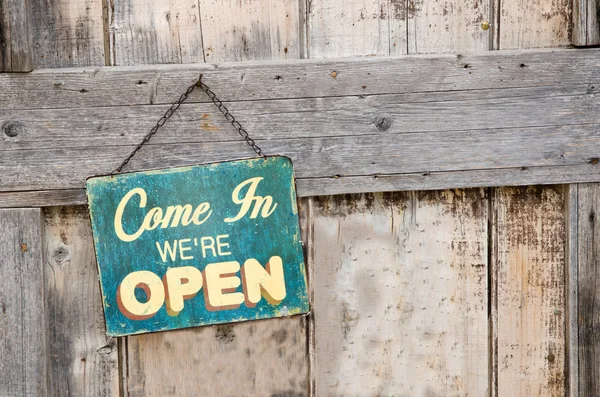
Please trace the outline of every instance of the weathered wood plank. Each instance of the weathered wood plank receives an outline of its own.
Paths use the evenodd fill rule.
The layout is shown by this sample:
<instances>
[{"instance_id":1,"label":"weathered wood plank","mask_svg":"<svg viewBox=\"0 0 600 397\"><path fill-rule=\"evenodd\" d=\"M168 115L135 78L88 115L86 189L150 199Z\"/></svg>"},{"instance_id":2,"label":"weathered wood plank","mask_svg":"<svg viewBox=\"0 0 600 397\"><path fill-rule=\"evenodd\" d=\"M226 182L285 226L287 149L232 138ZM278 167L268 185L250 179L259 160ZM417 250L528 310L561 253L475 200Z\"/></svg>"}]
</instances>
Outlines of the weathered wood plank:
<instances>
[{"instance_id":1,"label":"weathered wood plank","mask_svg":"<svg viewBox=\"0 0 600 397\"><path fill-rule=\"evenodd\" d=\"M397 174L484 170L493 170L497 168L579 166L587 164L596 165L597 148L600 143L596 132L599 125L590 125L469 131L456 131L427 133L376 134L361 136L256 140L266 153L286 155L293 159L298 179ZM3 151L0 160L0 172L4 175L0 183L0 190L7 191L67 189L81 188L87 176L110 173L129 153L133 146L105 146L78 148L22 150ZM128 170L141 170L221 161L252 156L254 152L242 141L223 141L199 143L149 144L129 163Z\"/></svg>"},{"instance_id":2,"label":"weathered wood plank","mask_svg":"<svg viewBox=\"0 0 600 397\"><path fill-rule=\"evenodd\" d=\"M108 0L109 41L110 65L127 65L161 63L185 63L204 62L200 16L198 7L200 2L193 0L177 0L171 1L151 0L126 0L122 1Z\"/></svg>"},{"instance_id":3,"label":"weathered wood plank","mask_svg":"<svg viewBox=\"0 0 600 397\"><path fill-rule=\"evenodd\" d=\"M309 58L322 58L385 55L406 53L406 25L405 16L393 11L388 0L371 0L349 1L309 0L307 4L308 26L307 31L308 37L307 46Z\"/></svg>"},{"instance_id":4,"label":"weathered wood plank","mask_svg":"<svg viewBox=\"0 0 600 397\"><path fill-rule=\"evenodd\" d=\"M495 0L498 15L499 33L494 49L516 49L567 46L571 44L571 0L556 0L552 1L538 0Z\"/></svg>"},{"instance_id":5,"label":"weathered wood plank","mask_svg":"<svg viewBox=\"0 0 600 397\"><path fill-rule=\"evenodd\" d=\"M129 337L127 345L128 367L127 389L130 397L175 396L265 396L270 395L307 396L308 385L307 372L308 368L305 327L302 316L288 319L276 319L265 321L243 323Z\"/></svg>"},{"instance_id":6,"label":"weathered wood plank","mask_svg":"<svg viewBox=\"0 0 600 397\"><path fill-rule=\"evenodd\" d=\"M105 66L104 49L104 30L102 0L29 0L31 5L33 21L32 30L34 61L34 68L57 68L77 66Z\"/></svg>"},{"instance_id":7,"label":"weathered wood plank","mask_svg":"<svg viewBox=\"0 0 600 397\"><path fill-rule=\"evenodd\" d=\"M463 188L497 186L521 186L535 184L554 184L599 181L600 177L600 168L592 164L578 166L537 167L533 168L524 167L504 169L500 168L491 170L458 171L397 174L378 174L363 176L341 176L317 178L307 178L297 179L297 194L302 197L341 194L342 193L385 192L415 190L434 190L456 188ZM23 207L42 207L62 205L72 205L87 204L85 189L65 189L61 190L6 192L0 193L0 208Z\"/></svg>"},{"instance_id":8,"label":"weathered wood plank","mask_svg":"<svg viewBox=\"0 0 600 397\"><path fill-rule=\"evenodd\" d=\"M577 249L578 271L577 323L579 328L578 340L579 352L579 396L584 397L596 396L600 394L600 381L599 377L600 359L598 352L600 348L600 339L598 331L600 320L600 311L595 304L600 294L598 283L599 276L598 267L600 251L597 237L600 227L597 215L600 210L600 186L596 184L581 184L578 188L578 245Z\"/></svg>"},{"instance_id":9,"label":"weathered wood plank","mask_svg":"<svg viewBox=\"0 0 600 397\"><path fill-rule=\"evenodd\" d=\"M487 249L487 202L484 190L421 192L330 197L314 199L313 225L316 338L317 395L331 396L400 395L466 395L483 396L488 388Z\"/></svg>"},{"instance_id":10,"label":"weathered wood plank","mask_svg":"<svg viewBox=\"0 0 600 397\"><path fill-rule=\"evenodd\" d=\"M582 85L561 89L549 87L497 90L482 92L432 93L332 98L324 98L315 103L313 99L232 102L228 107L252 134L253 138L261 140L347 136L387 135L401 133L534 127L590 124L600 121L596 115L600 110L600 99L589 91L589 87ZM4 129L1 139L4 144L0 151L45 148L102 147L108 142L116 146L137 144L155 124L165 106L141 106L107 107L87 109L0 110L0 124ZM212 104L183 104L160 133L151 138L153 144L169 144L175 141L191 143L237 141L243 140Z\"/></svg>"},{"instance_id":11,"label":"weathered wood plank","mask_svg":"<svg viewBox=\"0 0 600 397\"><path fill-rule=\"evenodd\" d=\"M13 209L0 211L0 276L0 395L29 397L48 396L47 373L47 353L43 263L43 223L40 209Z\"/></svg>"},{"instance_id":12,"label":"weathered wood plank","mask_svg":"<svg viewBox=\"0 0 600 397\"><path fill-rule=\"evenodd\" d=\"M565 188L561 186L545 187L501 188L495 190L492 203L494 216L492 258L493 296L492 314L493 322L493 357L492 364L495 375L493 395L498 397L509 396L565 396L566 303L565 298Z\"/></svg>"},{"instance_id":13,"label":"weathered wood plank","mask_svg":"<svg viewBox=\"0 0 600 397\"><path fill-rule=\"evenodd\" d=\"M397 12L404 13L408 21L408 52L412 54L419 53L440 53L485 51L490 49L490 38L491 30L482 30L481 23L485 20L489 21L491 17L491 2L479 0L391 0Z\"/></svg>"},{"instance_id":14,"label":"weathered wood plank","mask_svg":"<svg viewBox=\"0 0 600 397\"><path fill-rule=\"evenodd\" d=\"M219 65L207 64L179 65L150 65L130 67L80 68L57 70L41 70L26 74L0 74L0 83L4 90L0 98L0 108L6 109L67 108L172 103L203 72L205 81L224 101L299 98L311 98L431 92L483 91L497 89L535 87L589 85L591 94L598 89L598 56L600 50L594 49L576 50L542 50L490 52L470 55L417 55L405 57L395 57L324 60L306 60L232 63ZM208 98L200 93L195 93L187 100L207 102Z\"/></svg>"},{"instance_id":15,"label":"weathered wood plank","mask_svg":"<svg viewBox=\"0 0 600 397\"><path fill-rule=\"evenodd\" d=\"M45 278L48 318L49 374L49 382L50 394L54 396L119 396L117 340L106 336L91 228L87 206L79 207L55 207L45 210Z\"/></svg>"},{"instance_id":16,"label":"weathered wood plank","mask_svg":"<svg viewBox=\"0 0 600 397\"><path fill-rule=\"evenodd\" d=\"M205 58L207 62L218 62L279 59L300 59L301 46L299 4L299 0L247 0L243 1L233 0L209 0L201 2L200 8Z\"/></svg>"},{"instance_id":17,"label":"weathered wood plank","mask_svg":"<svg viewBox=\"0 0 600 397\"><path fill-rule=\"evenodd\" d=\"M600 4L595 0L573 0L573 13L572 18L573 22L572 39L572 44L579 46L590 46L600 44Z\"/></svg>"},{"instance_id":18,"label":"weathered wood plank","mask_svg":"<svg viewBox=\"0 0 600 397\"><path fill-rule=\"evenodd\" d=\"M29 4L29 0L5 0L0 3L0 72L30 72L33 68L33 62L31 26L31 9Z\"/></svg>"},{"instance_id":19,"label":"weathered wood plank","mask_svg":"<svg viewBox=\"0 0 600 397\"><path fill-rule=\"evenodd\" d=\"M567 354L568 392L567 396L572 397L580 397L579 384L580 380L579 373L579 349L578 304L579 283L578 279L579 231L579 184L570 184L568 187L566 207L566 231L567 235L566 248L566 278L567 322L566 332L567 342Z\"/></svg>"}]
</instances>

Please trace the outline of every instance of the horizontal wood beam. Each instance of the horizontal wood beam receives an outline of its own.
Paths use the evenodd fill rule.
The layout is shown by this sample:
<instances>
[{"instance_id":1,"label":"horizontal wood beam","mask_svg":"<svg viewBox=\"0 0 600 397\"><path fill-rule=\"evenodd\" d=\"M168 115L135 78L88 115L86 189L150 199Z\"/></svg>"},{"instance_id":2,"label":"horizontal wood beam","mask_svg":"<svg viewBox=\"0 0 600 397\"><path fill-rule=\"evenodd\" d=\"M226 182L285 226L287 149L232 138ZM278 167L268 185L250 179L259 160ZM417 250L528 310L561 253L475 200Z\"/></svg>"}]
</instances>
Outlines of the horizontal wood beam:
<instances>
[{"instance_id":1,"label":"horizontal wood beam","mask_svg":"<svg viewBox=\"0 0 600 397\"><path fill-rule=\"evenodd\" d=\"M135 146L185 88L202 72L206 83L223 99L267 154L286 154L294 160L300 196L380 191L600 181L600 118L599 49L579 50L549 50L497 52L464 56L450 55L208 65L174 65L43 70L24 75L0 75L0 196L0 206L36 206L83 203L83 182L87 176L110 173ZM177 166L248 157L253 153L201 92L195 92L130 164L127 171Z\"/></svg>"}]
</instances>

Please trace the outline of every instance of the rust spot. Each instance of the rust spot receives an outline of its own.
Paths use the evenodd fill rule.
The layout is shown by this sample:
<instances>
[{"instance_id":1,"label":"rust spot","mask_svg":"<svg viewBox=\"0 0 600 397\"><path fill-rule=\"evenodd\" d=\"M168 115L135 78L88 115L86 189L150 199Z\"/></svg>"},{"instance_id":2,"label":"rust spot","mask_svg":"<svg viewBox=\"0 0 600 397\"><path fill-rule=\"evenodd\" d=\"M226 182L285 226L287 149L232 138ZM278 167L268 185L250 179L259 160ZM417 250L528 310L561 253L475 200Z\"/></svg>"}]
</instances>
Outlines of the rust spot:
<instances>
[{"instance_id":1,"label":"rust spot","mask_svg":"<svg viewBox=\"0 0 600 397\"><path fill-rule=\"evenodd\" d=\"M210 120L210 114L203 114L201 118L200 128L207 131L215 131L220 129L217 126L211 125Z\"/></svg>"}]
</instances>

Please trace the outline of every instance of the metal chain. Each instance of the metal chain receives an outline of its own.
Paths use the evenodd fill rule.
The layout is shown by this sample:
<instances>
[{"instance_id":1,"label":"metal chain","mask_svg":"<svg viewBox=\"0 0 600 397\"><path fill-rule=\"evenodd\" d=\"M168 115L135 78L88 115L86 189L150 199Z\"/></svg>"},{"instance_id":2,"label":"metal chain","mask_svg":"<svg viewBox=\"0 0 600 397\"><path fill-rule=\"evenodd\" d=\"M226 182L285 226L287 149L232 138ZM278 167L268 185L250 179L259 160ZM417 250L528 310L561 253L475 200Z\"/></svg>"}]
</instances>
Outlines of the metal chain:
<instances>
[{"instance_id":1,"label":"metal chain","mask_svg":"<svg viewBox=\"0 0 600 397\"><path fill-rule=\"evenodd\" d=\"M197 82L187 88L177 101L173 103L170 107L151 130L121 164L121 165L111 172L110 176L120 173L135 155L152 137L166 122L175 112L194 90L197 87L201 88L224 116L230 124L234 127L247 143L254 151L258 156L266 157L262 151L248 133L229 111L222 102L208 86L202 82L202 73Z\"/></svg>"},{"instance_id":2,"label":"metal chain","mask_svg":"<svg viewBox=\"0 0 600 397\"><path fill-rule=\"evenodd\" d=\"M199 79L196 85L204 91L213 103L238 132L244 139L247 143L254 151L258 156L266 157L258 146L248 133L229 111L225 105L218 98L214 92L205 84L202 81L202 75L200 75Z\"/></svg>"}]
</instances>

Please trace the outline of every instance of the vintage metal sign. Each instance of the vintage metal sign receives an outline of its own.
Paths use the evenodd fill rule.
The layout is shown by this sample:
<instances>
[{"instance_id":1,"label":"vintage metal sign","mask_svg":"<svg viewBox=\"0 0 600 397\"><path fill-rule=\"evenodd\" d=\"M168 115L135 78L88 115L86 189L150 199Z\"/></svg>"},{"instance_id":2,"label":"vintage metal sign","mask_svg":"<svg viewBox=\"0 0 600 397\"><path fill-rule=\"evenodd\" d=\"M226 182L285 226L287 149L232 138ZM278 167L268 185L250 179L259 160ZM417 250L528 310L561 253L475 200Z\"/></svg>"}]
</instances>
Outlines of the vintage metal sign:
<instances>
[{"instance_id":1,"label":"vintage metal sign","mask_svg":"<svg viewBox=\"0 0 600 397\"><path fill-rule=\"evenodd\" d=\"M90 178L87 182L87 191L102 291L107 331L108 335L117 336L213 324L286 316L309 312L304 262L298 220L295 186L291 161L284 156L271 157Z\"/></svg>"}]
</instances>

